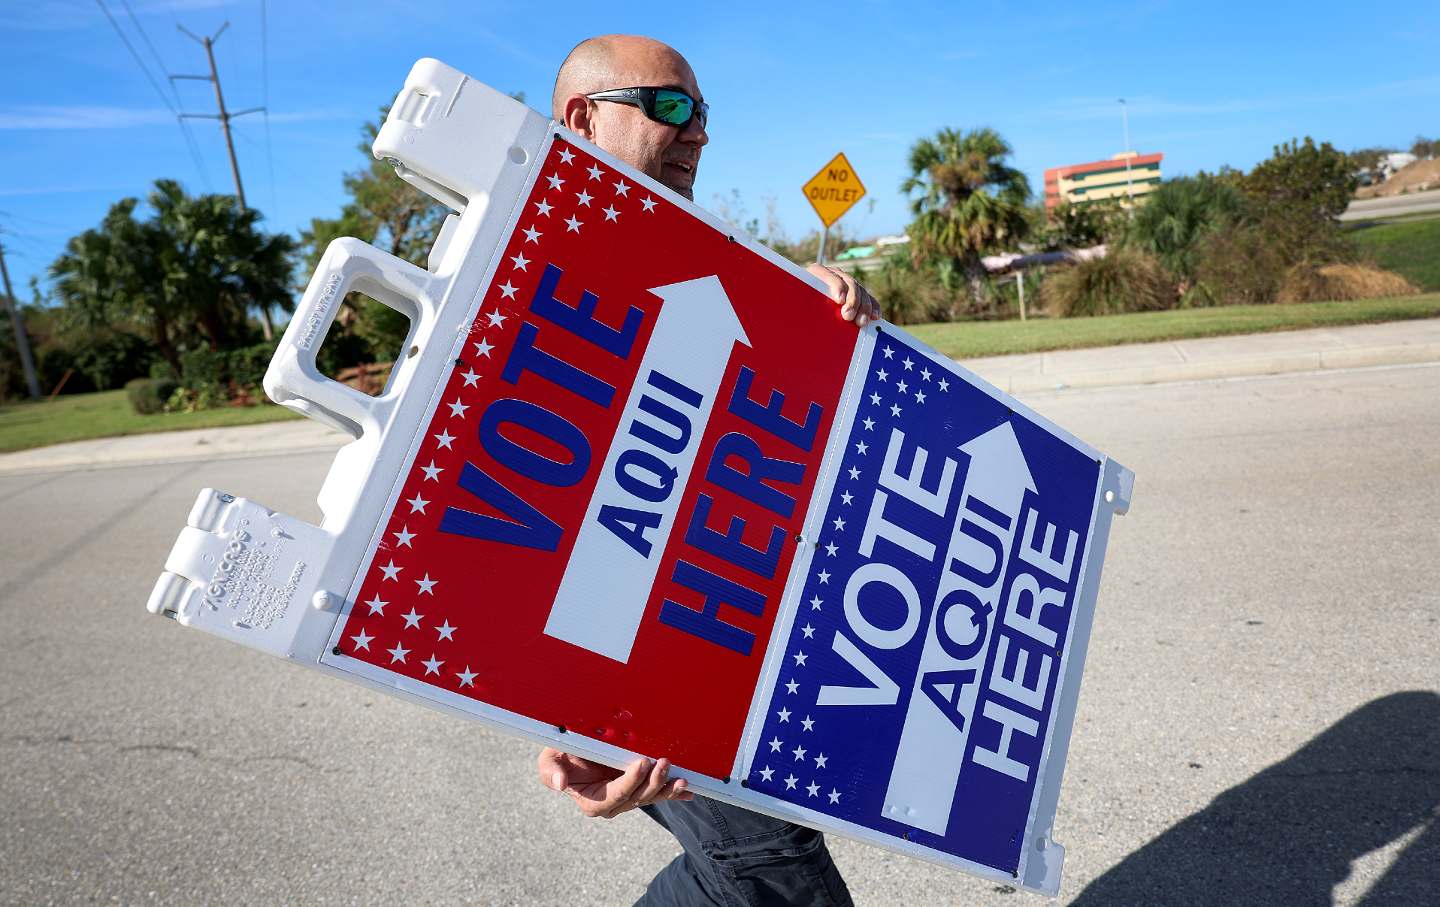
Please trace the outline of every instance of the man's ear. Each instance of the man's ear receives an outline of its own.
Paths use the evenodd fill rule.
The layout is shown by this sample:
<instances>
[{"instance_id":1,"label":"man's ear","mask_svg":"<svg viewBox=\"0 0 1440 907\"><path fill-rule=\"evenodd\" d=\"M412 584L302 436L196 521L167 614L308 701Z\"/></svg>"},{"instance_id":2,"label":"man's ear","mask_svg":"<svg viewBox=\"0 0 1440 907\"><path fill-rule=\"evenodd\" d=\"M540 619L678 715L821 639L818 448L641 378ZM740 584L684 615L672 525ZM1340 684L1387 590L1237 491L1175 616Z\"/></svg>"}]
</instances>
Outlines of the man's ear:
<instances>
[{"instance_id":1,"label":"man's ear","mask_svg":"<svg viewBox=\"0 0 1440 907\"><path fill-rule=\"evenodd\" d=\"M588 140L593 141L594 137L594 125L592 119L592 109L591 102L582 95L575 94L569 97L565 103L563 124L566 128Z\"/></svg>"}]
</instances>

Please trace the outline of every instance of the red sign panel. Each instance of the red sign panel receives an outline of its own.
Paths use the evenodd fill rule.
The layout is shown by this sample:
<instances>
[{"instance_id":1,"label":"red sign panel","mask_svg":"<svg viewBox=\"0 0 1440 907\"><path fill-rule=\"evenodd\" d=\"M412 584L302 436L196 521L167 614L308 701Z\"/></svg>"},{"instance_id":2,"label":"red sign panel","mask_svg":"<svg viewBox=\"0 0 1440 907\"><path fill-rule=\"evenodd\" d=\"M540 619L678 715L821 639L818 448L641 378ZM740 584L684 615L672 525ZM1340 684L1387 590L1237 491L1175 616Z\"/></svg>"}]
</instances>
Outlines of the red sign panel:
<instances>
[{"instance_id":1,"label":"red sign panel","mask_svg":"<svg viewBox=\"0 0 1440 907\"><path fill-rule=\"evenodd\" d=\"M579 148L556 138L523 206L386 522L339 640L339 652L392 672L712 776L730 773L858 334L825 295Z\"/></svg>"}]
</instances>

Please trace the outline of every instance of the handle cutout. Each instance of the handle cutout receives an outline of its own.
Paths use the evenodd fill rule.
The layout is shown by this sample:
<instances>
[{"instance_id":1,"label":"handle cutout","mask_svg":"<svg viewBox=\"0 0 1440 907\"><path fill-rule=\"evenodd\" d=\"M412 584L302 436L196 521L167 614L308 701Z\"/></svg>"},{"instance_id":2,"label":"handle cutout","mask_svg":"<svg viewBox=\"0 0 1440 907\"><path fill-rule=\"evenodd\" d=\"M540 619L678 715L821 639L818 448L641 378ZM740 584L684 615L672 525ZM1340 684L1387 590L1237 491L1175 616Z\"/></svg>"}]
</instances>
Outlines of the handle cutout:
<instances>
[{"instance_id":1,"label":"handle cutout","mask_svg":"<svg viewBox=\"0 0 1440 907\"><path fill-rule=\"evenodd\" d=\"M419 352L414 342L417 326L412 304L372 284L366 287L377 295L352 289L347 294L316 354L316 366L321 375L372 397L381 396L388 390L399 367ZM376 295L390 297L387 301L377 300ZM369 283L361 278L356 285Z\"/></svg>"}]
</instances>

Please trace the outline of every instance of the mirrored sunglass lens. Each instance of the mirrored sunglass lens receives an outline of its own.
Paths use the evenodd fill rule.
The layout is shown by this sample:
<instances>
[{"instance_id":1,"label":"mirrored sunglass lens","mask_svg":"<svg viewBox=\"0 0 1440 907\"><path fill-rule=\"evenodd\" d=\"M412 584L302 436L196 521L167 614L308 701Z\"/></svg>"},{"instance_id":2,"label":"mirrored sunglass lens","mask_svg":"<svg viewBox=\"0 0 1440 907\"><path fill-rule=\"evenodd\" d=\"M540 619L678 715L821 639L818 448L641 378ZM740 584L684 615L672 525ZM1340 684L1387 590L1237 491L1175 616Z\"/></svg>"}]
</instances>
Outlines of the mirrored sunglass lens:
<instances>
[{"instance_id":1,"label":"mirrored sunglass lens","mask_svg":"<svg viewBox=\"0 0 1440 907\"><path fill-rule=\"evenodd\" d=\"M688 96L677 92L661 90L656 92L654 107L654 114L657 119L673 125L682 125L688 122L691 117L693 102Z\"/></svg>"}]
</instances>

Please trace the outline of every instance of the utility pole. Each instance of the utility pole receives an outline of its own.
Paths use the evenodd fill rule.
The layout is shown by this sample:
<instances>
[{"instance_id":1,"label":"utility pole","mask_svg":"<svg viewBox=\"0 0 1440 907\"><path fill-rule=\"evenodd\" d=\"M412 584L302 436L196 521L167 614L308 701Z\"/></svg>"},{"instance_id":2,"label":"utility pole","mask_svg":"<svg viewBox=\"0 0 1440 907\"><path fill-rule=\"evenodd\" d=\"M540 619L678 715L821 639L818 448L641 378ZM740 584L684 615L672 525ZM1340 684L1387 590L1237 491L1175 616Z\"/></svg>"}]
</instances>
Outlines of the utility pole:
<instances>
[{"instance_id":1,"label":"utility pole","mask_svg":"<svg viewBox=\"0 0 1440 907\"><path fill-rule=\"evenodd\" d=\"M243 214L247 209L244 191L230 127L230 120L251 113L264 111L265 107L255 107L232 113L227 112L213 52L213 45L228 27L227 20L213 36L201 37L178 25L180 31L204 47L210 71L210 75L170 75L170 80L183 79L212 82L215 91L218 114L203 114L179 113L179 117L218 119L221 125L234 181L239 208ZM268 341L273 339L273 329L268 306L261 306L263 337Z\"/></svg>"},{"instance_id":2,"label":"utility pole","mask_svg":"<svg viewBox=\"0 0 1440 907\"><path fill-rule=\"evenodd\" d=\"M1125 156L1126 166L1127 192L1127 209L1133 213L1133 187L1131 169L1131 156L1130 141L1128 129L1128 109L1124 97L1117 100L1122 108L1122 119L1124 134L1124 147L1123 152Z\"/></svg>"},{"instance_id":3,"label":"utility pole","mask_svg":"<svg viewBox=\"0 0 1440 907\"><path fill-rule=\"evenodd\" d=\"M3 245L0 245L0 276L3 276L3 283L12 324L29 394L32 399L39 399L41 395L28 338L19 309L19 303L13 293L5 261Z\"/></svg>"}]
</instances>

